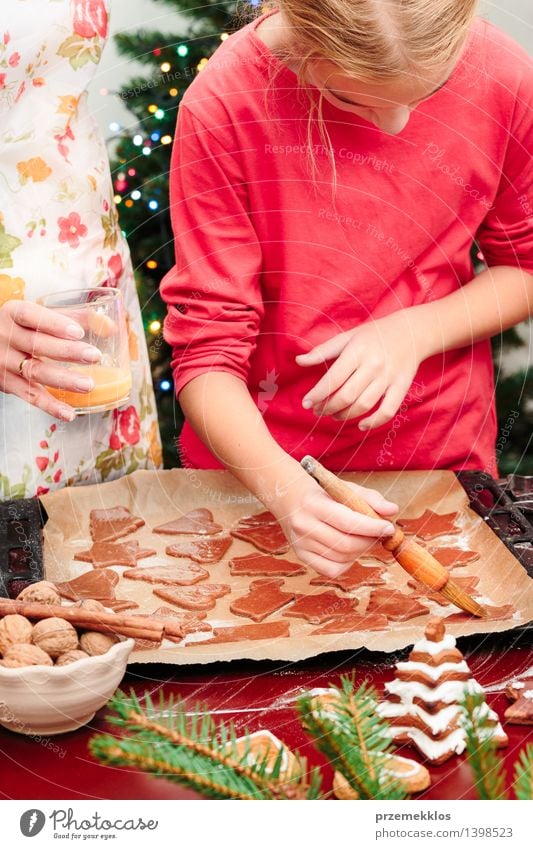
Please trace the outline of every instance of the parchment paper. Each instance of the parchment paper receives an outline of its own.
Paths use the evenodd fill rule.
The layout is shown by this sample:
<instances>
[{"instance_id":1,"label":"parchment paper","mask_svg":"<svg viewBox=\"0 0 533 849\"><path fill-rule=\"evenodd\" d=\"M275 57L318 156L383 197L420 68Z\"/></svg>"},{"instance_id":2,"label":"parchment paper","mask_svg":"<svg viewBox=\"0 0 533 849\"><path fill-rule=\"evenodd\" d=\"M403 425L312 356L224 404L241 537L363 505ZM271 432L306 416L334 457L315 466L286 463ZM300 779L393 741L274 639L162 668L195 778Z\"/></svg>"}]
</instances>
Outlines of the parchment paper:
<instances>
[{"instance_id":1,"label":"parchment paper","mask_svg":"<svg viewBox=\"0 0 533 849\"><path fill-rule=\"evenodd\" d=\"M49 516L45 531L45 571L47 579L54 581L67 580L91 569L91 565L73 560L74 554L90 545L89 514L90 509L123 505L145 520L146 525L125 539L138 539L142 547L155 548L159 554L139 561L138 566L143 567L182 562L165 554L165 547L186 537L153 534L151 529L196 507L208 507L217 521L227 530L242 516L263 510L264 506L228 472L180 469L160 472L138 471L123 479L95 486L67 488L47 495L42 499ZM400 505L402 517L416 517L428 507L440 513L460 511L461 533L431 541L432 545L470 548L480 553L481 559L453 571L452 576L479 575L478 593L483 599L496 605L512 603L517 610L512 619L488 622L476 619L463 623L446 624L448 632L457 636L481 633L503 632L533 619L533 583L524 569L479 517L468 506L467 496L452 472L383 472L342 475L344 479L376 488ZM263 659L296 661L330 651L361 648L389 652L412 644L421 637L429 615L448 615L458 611L454 606L443 606L421 599L430 609L430 614L403 622L391 622L387 631L359 632L331 635L310 635L318 626L296 618L288 618L291 636L274 640L246 641L205 645L197 641L209 639L209 632L188 635L179 645L165 640L158 650L133 651L130 662L157 662L186 664L238 659ZM223 560L219 564L204 566L210 573L210 581L231 584L232 593L218 600L216 607L207 613L207 621L216 626L252 623L248 618L234 615L229 611L230 600L245 594L253 577L231 577L227 559L257 551L250 543L235 539ZM149 613L161 606L173 606L153 595L151 584L122 578L116 588L116 597L137 600L140 609L132 611ZM302 593L316 593L331 589L343 597L342 592L331 587L310 586L309 581L317 575L309 569L305 575L285 578L285 588ZM387 586L408 592L408 576L397 563L387 567ZM370 587L353 592L360 600L356 612L365 612ZM265 621L284 619L282 610L269 616ZM296 560L291 549L283 558ZM125 567L113 567L121 576ZM380 565L367 559L367 565Z\"/></svg>"}]
</instances>

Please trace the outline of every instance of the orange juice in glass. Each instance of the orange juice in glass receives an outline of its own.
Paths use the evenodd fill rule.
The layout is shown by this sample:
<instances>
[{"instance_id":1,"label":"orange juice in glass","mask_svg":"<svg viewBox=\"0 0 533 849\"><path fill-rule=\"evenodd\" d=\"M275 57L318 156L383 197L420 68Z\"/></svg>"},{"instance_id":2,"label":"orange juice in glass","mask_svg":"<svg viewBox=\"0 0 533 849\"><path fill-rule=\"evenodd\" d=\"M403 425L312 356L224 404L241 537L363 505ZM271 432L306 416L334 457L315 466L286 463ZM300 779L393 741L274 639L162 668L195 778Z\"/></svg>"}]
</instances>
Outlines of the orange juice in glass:
<instances>
[{"instance_id":1,"label":"orange juice in glass","mask_svg":"<svg viewBox=\"0 0 533 849\"><path fill-rule=\"evenodd\" d=\"M96 287L88 289L78 289L45 296L38 301L45 307L59 311L81 325L85 332L84 341L100 350L102 359L99 364L83 365L65 362L59 365L94 380L94 389L85 393L47 386L47 390L57 399L73 407L77 414L88 414L114 409L125 403L129 398L132 382L125 308L120 291L114 288Z\"/></svg>"}]
</instances>

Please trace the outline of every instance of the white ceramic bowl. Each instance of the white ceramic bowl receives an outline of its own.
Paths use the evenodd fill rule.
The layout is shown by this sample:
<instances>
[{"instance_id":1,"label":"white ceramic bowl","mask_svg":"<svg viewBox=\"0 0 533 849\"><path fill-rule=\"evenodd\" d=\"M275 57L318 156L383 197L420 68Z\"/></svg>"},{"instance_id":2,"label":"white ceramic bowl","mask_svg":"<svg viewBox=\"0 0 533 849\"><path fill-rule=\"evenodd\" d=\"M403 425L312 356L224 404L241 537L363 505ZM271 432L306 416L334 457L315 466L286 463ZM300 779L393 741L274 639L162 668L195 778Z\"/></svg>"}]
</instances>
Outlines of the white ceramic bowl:
<instances>
[{"instance_id":1,"label":"white ceramic bowl","mask_svg":"<svg viewBox=\"0 0 533 849\"><path fill-rule=\"evenodd\" d=\"M55 667L35 666L16 668L0 668L0 724L12 731L28 735L48 736L74 730L90 721L97 710L104 706L116 690L125 673L128 658L134 645L134 639L127 639L118 643L102 655L82 659L68 665Z\"/></svg>"}]
</instances>

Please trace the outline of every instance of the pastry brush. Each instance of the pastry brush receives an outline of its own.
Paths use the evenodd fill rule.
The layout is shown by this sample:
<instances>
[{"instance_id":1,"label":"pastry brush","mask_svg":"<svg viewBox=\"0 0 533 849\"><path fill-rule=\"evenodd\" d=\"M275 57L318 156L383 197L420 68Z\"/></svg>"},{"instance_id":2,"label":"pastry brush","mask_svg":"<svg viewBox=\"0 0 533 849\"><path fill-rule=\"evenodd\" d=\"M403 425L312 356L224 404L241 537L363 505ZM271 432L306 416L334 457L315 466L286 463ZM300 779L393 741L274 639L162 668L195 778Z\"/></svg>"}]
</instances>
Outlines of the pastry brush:
<instances>
[{"instance_id":1,"label":"pastry brush","mask_svg":"<svg viewBox=\"0 0 533 849\"><path fill-rule=\"evenodd\" d=\"M391 552L400 565L414 578L433 591L438 591L449 601L470 614L484 619L487 615L485 609L458 586L450 577L448 570L441 564L431 554L412 539L407 539L401 529L395 526L395 534L379 539L385 549ZM383 518L345 483L308 454L301 461L302 466L333 499L357 512L373 518Z\"/></svg>"}]
</instances>

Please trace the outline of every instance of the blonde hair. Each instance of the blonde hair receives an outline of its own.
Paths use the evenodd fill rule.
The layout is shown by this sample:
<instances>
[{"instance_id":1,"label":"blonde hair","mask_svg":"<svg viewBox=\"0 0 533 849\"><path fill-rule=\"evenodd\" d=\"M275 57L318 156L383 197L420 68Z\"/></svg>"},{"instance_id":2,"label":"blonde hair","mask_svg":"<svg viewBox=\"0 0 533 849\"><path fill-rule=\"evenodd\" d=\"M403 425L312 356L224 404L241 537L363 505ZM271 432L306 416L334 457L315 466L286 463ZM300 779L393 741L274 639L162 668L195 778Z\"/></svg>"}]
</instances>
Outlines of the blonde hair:
<instances>
[{"instance_id":1,"label":"blonde hair","mask_svg":"<svg viewBox=\"0 0 533 849\"><path fill-rule=\"evenodd\" d=\"M339 71L355 79L371 82L390 80L410 71L444 65L457 56L467 36L478 5L478 0L311 0L279 0L272 8L279 8L291 30L292 58L296 47L300 66L299 76L304 76L309 62L315 59L326 59L338 66Z\"/></svg>"},{"instance_id":2,"label":"blonde hair","mask_svg":"<svg viewBox=\"0 0 533 849\"><path fill-rule=\"evenodd\" d=\"M334 187L336 183L334 154L322 113L322 96L311 95L307 73L310 63L317 59L327 60L338 67L338 72L364 82L383 82L393 80L404 74L424 72L447 64L457 58L466 40L480 0L310 0L280 0L263 4L261 12L279 9L290 31L285 44L274 50L280 61L292 66L297 59L297 75L302 88L307 88L310 98L308 129L308 145L312 152L313 118L317 116L320 135L332 167ZM315 158L311 152L312 171L315 176L317 168Z\"/></svg>"}]
</instances>

